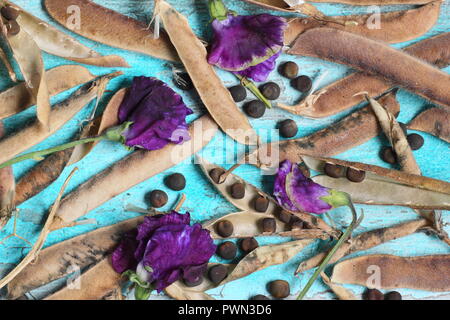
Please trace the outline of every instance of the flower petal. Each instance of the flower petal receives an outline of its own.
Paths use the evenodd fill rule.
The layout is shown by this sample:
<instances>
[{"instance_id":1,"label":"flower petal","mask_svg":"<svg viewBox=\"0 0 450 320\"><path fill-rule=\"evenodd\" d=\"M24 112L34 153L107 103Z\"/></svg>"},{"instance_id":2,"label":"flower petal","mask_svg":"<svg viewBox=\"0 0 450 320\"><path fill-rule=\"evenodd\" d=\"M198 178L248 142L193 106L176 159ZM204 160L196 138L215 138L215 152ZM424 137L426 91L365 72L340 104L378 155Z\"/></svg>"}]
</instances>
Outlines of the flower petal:
<instances>
[{"instance_id":1,"label":"flower petal","mask_svg":"<svg viewBox=\"0 0 450 320\"><path fill-rule=\"evenodd\" d=\"M131 88L125 97L119 109L119 118L120 122L128 121L133 123L130 127L124 134L127 146L144 148L148 150L153 150L160 149L170 142L181 143L189 139L187 132L186 116L193 113L191 109L187 108L183 101L181 96L179 95L163 82L155 78L143 77L135 77ZM182 129L182 134L178 131Z\"/></svg>"},{"instance_id":2,"label":"flower petal","mask_svg":"<svg viewBox=\"0 0 450 320\"><path fill-rule=\"evenodd\" d=\"M266 81L270 73L275 69L276 65L276 59L281 55L281 51L276 54L272 56L272 57L261 63L241 71L235 72L235 73L253 80L257 82L262 82Z\"/></svg>"},{"instance_id":3,"label":"flower petal","mask_svg":"<svg viewBox=\"0 0 450 320\"><path fill-rule=\"evenodd\" d=\"M138 264L138 260L135 259L134 253L138 246L138 241L136 240L137 230L132 230L124 235L122 240L118 247L113 251L112 256L112 265L114 270L118 273L122 273L128 270L135 270Z\"/></svg>"},{"instance_id":4,"label":"flower petal","mask_svg":"<svg viewBox=\"0 0 450 320\"><path fill-rule=\"evenodd\" d=\"M241 71L261 63L280 52L283 46L284 30L287 25L284 18L275 16L268 14L259 14L261 15L240 16L229 15L227 19L223 20L214 20L212 24L213 32L213 37L212 46L208 58L208 62L226 70L233 71Z\"/></svg>"},{"instance_id":5,"label":"flower petal","mask_svg":"<svg viewBox=\"0 0 450 320\"><path fill-rule=\"evenodd\" d=\"M216 248L208 231L202 228L200 224L189 226L180 224L178 225L168 225L158 228L153 235L148 243L143 260L145 266L150 266L153 271L152 278L155 284L155 287L159 292L174 282L182 277L183 273L188 271L190 267L206 264L215 252Z\"/></svg>"}]
</instances>

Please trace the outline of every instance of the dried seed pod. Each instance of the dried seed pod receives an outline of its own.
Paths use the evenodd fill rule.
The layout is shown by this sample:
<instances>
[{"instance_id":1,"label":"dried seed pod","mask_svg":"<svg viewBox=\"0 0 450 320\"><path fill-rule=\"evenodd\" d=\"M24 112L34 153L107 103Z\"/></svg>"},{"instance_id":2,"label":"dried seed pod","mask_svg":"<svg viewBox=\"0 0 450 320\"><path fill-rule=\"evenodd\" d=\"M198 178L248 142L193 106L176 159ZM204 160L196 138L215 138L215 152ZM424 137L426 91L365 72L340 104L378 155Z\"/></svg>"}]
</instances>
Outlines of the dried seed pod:
<instances>
[{"instance_id":1,"label":"dried seed pod","mask_svg":"<svg viewBox=\"0 0 450 320\"><path fill-rule=\"evenodd\" d=\"M445 141L450 143L450 113L447 111L440 108L431 108L421 113L412 120L408 125L409 129L421 131L429 133Z\"/></svg>"},{"instance_id":2,"label":"dried seed pod","mask_svg":"<svg viewBox=\"0 0 450 320\"><path fill-rule=\"evenodd\" d=\"M295 43L288 53L316 57L338 63L343 63L360 70L389 80L396 84L401 86L410 91L445 107L450 110L450 76L446 73L404 52L400 51L380 42L347 32L329 28L317 28L308 31L298 37ZM373 53L370 57L366 54L368 51ZM332 40L333 46L328 46ZM358 47L356 51L351 48Z\"/></svg>"},{"instance_id":3,"label":"dried seed pod","mask_svg":"<svg viewBox=\"0 0 450 320\"><path fill-rule=\"evenodd\" d=\"M380 289L408 288L413 289L440 292L450 291L450 279L448 276L448 271L450 267L450 255L434 255L411 257L401 257L390 255L368 255L360 257L349 259L339 263L333 269L332 281L339 283L347 283L365 285L368 277L367 271L369 267L374 265L379 267L382 274L379 285Z\"/></svg>"}]
</instances>

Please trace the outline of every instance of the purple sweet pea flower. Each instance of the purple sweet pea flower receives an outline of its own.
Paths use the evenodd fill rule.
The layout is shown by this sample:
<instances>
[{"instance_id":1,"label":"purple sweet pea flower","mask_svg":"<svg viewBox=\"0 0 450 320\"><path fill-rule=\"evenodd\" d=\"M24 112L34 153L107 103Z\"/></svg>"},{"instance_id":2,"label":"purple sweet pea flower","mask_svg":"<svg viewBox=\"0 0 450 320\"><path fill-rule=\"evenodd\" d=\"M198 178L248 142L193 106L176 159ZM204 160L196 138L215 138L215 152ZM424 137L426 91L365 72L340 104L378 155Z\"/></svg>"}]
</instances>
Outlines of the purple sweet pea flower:
<instances>
[{"instance_id":1,"label":"purple sweet pea flower","mask_svg":"<svg viewBox=\"0 0 450 320\"><path fill-rule=\"evenodd\" d=\"M279 56L284 43L284 31L287 25L286 21L284 18L267 14L263 14L247 16L239 16L229 13L228 11L220 0L210 0L210 12L213 19L212 25L213 33L213 37L211 49L208 58L208 62L225 70L231 71L247 77L256 81L265 81L270 73L275 67L275 61Z\"/></svg>"},{"instance_id":2,"label":"purple sweet pea flower","mask_svg":"<svg viewBox=\"0 0 450 320\"><path fill-rule=\"evenodd\" d=\"M276 176L274 186L274 195L279 205L291 211L301 211L319 214L323 213L333 208L344 205L348 205L348 195L342 192L327 188L316 183L311 179L304 176L299 167L288 160L286 160L281 163Z\"/></svg>"},{"instance_id":3,"label":"purple sweet pea flower","mask_svg":"<svg viewBox=\"0 0 450 320\"><path fill-rule=\"evenodd\" d=\"M142 148L149 150L155 150L160 149L169 143L174 143L179 144L190 139L188 131L188 126L186 122L186 116L194 113L183 102L182 97L170 88L167 84L153 77L135 77L131 87L119 108L119 121L122 123L132 123L123 134L126 146Z\"/></svg>"},{"instance_id":4,"label":"purple sweet pea flower","mask_svg":"<svg viewBox=\"0 0 450 320\"><path fill-rule=\"evenodd\" d=\"M121 273L131 269L133 274L139 278L137 284L153 284L159 293L174 282L182 278L188 281L193 282L203 275L207 267L207 263L217 249L208 231L202 228L200 224L189 225L190 221L190 213L180 214L174 211L168 214L156 216L147 216L142 224L132 231L125 235L120 244L112 254L112 264L115 271Z\"/></svg>"}]
</instances>

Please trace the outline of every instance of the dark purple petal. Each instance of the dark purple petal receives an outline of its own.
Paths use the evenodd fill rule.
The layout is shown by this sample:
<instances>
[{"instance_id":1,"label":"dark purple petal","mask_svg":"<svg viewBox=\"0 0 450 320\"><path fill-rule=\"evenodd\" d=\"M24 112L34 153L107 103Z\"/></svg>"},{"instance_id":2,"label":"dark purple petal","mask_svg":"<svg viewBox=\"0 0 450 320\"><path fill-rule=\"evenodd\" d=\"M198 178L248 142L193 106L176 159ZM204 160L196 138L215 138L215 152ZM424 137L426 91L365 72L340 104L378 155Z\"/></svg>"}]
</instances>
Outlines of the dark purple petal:
<instances>
[{"instance_id":1,"label":"dark purple petal","mask_svg":"<svg viewBox=\"0 0 450 320\"><path fill-rule=\"evenodd\" d=\"M284 38L284 30L287 25L284 18L275 16L268 14L259 14L261 15L240 16L229 15L227 19L221 21L216 19L212 22L213 34L213 39L211 49L208 58L208 62L226 70L233 71L241 71L261 63L280 52L283 46Z\"/></svg>"},{"instance_id":2,"label":"dark purple petal","mask_svg":"<svg viewBox=\"0 0 450 320\"><path fill-rule=\"evenodd\" d=\"M275 69L276 65L276 59L280 56L281 52L280 50L280 52L263 62L254 66L248 68L244 70L236 72L235 73L253 80L257 82L262 82L266 81L270 73Z\"/></svg>"},{"instance_id":3,"label":"dark purple petal","mask_svg":"<svg viewBox=\"0 0 450 320\"><path fill-rule=\"evenodd\" d=\"M135 251L135 258L139 261L143 258L146 246L149 240L153 235L156 230L162 226L169 225L190 225L190 215L188 212L185 214L180 214L173 210L170 214L151 216L146 216L142 224L137 227L137 234L136 239L139 243Z\"/></svg>"},{"instance_id":4,"label":"dark purple petal","mask_svg":"<svg viewBox=\"0 0 450 320\"><path fill-rule=\"evenodd\" d=\"M135 259L134 253L138 246L138 241L136 240L137 230L132 230L124 235L122 240L118 247L113 251L112 256L112 265L114 270L118 273L122 273L128 270L135 270L139 261Z\"/></svg>"},{"instance_id":5,"label":"dark purple petal","mask_svg":"<svg viewBox=\"0 0 450 320\"><path fill-rule=\"evenodd\" d=\"M331 209L332 206L320 198L330 195L330 191L331 190L316 183L311 179L304 176L300 169L297 165L293 165L289 160L286 160L281 163L275 180L274 189L274 194L280 206L292 211L302 211L319 214L323 213Z\"/></svg>"},{"instance_id":6,"label":"dark purple petal","mask_svg":"<svg viewBox=\"0 0 450 320\"><path fill-rule=\"evenodd\" d=\"M161 149L170 142L181 143L189 139L187 131L186 116L193 113L191 109L187 108L183 101L181 96L179 95L163 82L155 78L143 77L135 77L131 88L126 95L119 109L119 119L121 123L127 121L133 123L130 127L124 134L127 146L143 148L150 150Z\"/></svg>"},{"instance_id":7,"label":"dark purple petal","mask_svg":"<svg viewBox=\"0 0 450 320\"><path fill-rule=\"evenodd\" d=\"M196 224L191 226L179 224L177 225L168 225L160 227L156 230L148 243L143 260L145 266L149 266L153 269L152 278L156 288L159 292L183 276L183 271L192 266L202 265L208 262L211 257L215 252L216 248L208 231L202 228L201 224Z\"/></svg>"},{"instance_id":8,"label":"dark purple petal","mask_svg":"<svg viewBox=\"0 0 450 320\"><path fill-rule=\"evenodd\" d=\"M182 270L183 274L183 279L184 279L192 283L196 282L196 281L206 273L208 266L207 262L203 264L184 267Z\"/></svg>"}]
</instances>

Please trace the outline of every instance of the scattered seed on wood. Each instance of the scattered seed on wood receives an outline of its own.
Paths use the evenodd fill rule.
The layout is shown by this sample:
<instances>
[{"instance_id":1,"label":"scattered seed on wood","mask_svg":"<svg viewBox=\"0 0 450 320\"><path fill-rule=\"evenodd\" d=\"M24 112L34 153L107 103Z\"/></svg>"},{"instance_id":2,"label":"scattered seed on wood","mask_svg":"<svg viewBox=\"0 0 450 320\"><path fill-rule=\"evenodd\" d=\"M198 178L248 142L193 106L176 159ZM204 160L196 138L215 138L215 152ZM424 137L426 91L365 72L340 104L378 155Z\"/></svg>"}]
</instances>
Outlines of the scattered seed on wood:
<instances>
[{"instance_id":1,"label":"scattered seed on wood","mask_svg":"<svg viewBox=\"0 0 450 320\"><path fill-rule=\"evenodd\" d=\"M93 177L84 183L64 198L58 211L58 219L51 229L57 229L63 227L104 203L119 194L157 174L175 165L200 150L213 138L217 131L217 127L213 120L208 116L203 116L194 122L189 128L190 140L180 145L171 144L159 150L148 151L146 150L139 150L134 152ZM194 130L195 124L200 125L203 131Z\"/></svg>"},{"instance_id":2,"label":"scattered seed on wood","mask_svg":"<svg viewBox=\"0 0 450 320\"><path fill-rule=\"evenodd\" d=\"M273 297L279 299L283 299L289 296L290 294L290 286L288 282L284 280L277 280L270 282L268 286L268 290Z\"/></svg>"},{"instance_id":3,"label":"scattered seed on wood","mask_svg":"<svg viewBox=\"0 0 450 320\"><path fill-rule=\"evenodd\" d=\"M95 77L85 67L74 65L63 65L65 66L56 67L47 71L46 72L46 76L49 95L53 96L71 88L87 82L92 81ZM34 99L26 87L25 82L22 82L0 93L0 103L2 107L0 111L0 120L9 117L26 109L34 104Z\"/></svg>"},{"instance_id":4,"label":"scattered seed on wood","mask_svg":"<svg viewBox=\"0 0 450 320\"><path fill-rule=\"evenodd\" d=\"M406 53L393 48L386 44L344 31L327 28L316 28L308 31L298 37L295 43L288 53L315 57L338 63L342 63L370 74L385 78L410 91L445 107L450 111L450 75ZM333 42L333 46L328 45Z\"/></svg>"},{"instance_id":5,"label":"scattered seed on wood","mask_svg":"<svg viewBox=\"0 0 450 320\"><path fill-rule=\"evenodd\" d=\"M217 254L222 258L227 260L231 260L235 258L236 256L237 251L237 247L233 242L227 241L218 246L217 250Z\"/></svg>"},{"instance_id":6,"label":"scattered seed on wood","mask_svg":"<svg viewBox=\"0 0 450 320\"><path fill-rule=\"evenodd\" d=\"M380 289L386 289L405 288L437 292L441 292L450 291L450 279L448 276L448 271L450 267L450 255L434 255L411 257L401 257L390 255L370 255L346 260L337 264L333 270L332 281L339 283L348 283L352 284L365 285L370 275L367 271L370 266L378 266L382 275L379 285Z\"/></svg>"},{"instance_id":7,"label":"scattered seed on wood","mask_svg":"<svg viewBox=\"0 0 450 320\"><path fill-rule=\"evenodd\" d=\"M299 67L298 66L295 62L291 61L288 61L281 65L280 70L281 75L289 79L293 79L297 77L299 71Z\"/></svg>"},{"instance_id":8,"label":"scattered seed on wood","mask_svg":"<svg viewBox=\"0 0 450 320\"><path fill-rule=\"evenodd\" d=\"M240 246L241 250L245 253L249 253L256 249L259 245L256 239L252 237L253 238L245 238L240 241Z\"/></svg>"},{"instance_id":9,"label":"scattered seed on wood","mask_svg":"<svg viewBox=\"0 0 450 320\"><path fill-rule=\"evenodd\" d=\"M424 34L434 26L439 17L441 2L435 1L414 9L380 13L379 17L379 21L383 28L374 28L376 21L373 20L373 14L335 16L331 17L336 22L319 21L313 18L293 18L288 20L288 26L285 32L284 40L286 45L291 44L302 33L313 28L322 27L327 27L339 29L389 43L394 43L403 42L415 39ZM357 22L355 23L347 23L349 22Z\"/></svg>"},{"instance_id":10,"label":"scattered seed on wood","mask_svg":"<svg viewBox=\"0 0 450 320\"><path fill-rule=\"evenodd\" d=\"M380 153L382 160L390 164L396 164L397 162L397 158L395 152L392 147L388 146L390 147L383 147Z\"/></svg>"},{"instance_id":11,"label":"scattered seed on wood","mask_svg":"<svg viewBox=\"0 0 450 320\"><path fill-rule=\"evenodd\" d=\"M444 109L434 107L423 112L416 116L408 125L409 129L421 131L429 133L445 141L450 143L450 113Z\"/></svg>"},{"instance_id":12,"label":"scattered seed on wood","mask_svg":"<svg viewBox=\"0 0 450 320\"><path fill-rule=\"evenodd\" d=\"M185 176L179 173L175 173L170 175L165 179L165 180L167 187L175 191L180 191L184 189L186 185L186 181Z\"/></svg>"},{"instance_id":13,"label":"scattered seed on wood","mask_svg":"<svg viewBox=\"0 0 450 320\"><path fill-rule=\"evenodd\" d=\"M229 90L232 97L235 102L241 102L246 99L247 95L247 92L245 87L241 85L238 85L231 87L227 90Z\"/></svg>"},{"instance_id":14,"label":"scattered seed on wood","mask_svg":"<svg viewBox=\"0 0 450 320\"><path fill-rule=\"evenodd\" d=\"M377 229L362 233L353 238L351 242L344 243L338 250L330 261L329 263L332 264L336 262L346 255L360 251L367 250L386 242L410 235L418 231L422 228L426 227L429 223L426 219L419 219L408 222L399 224L389 227ZM324 252L318 254L313 257L302 262L297 269L295 273L301 273L315 267L319 266L328 253Z\"/></svg>"},{"instance_id":15,"label":"scattered seed on wood","mask_svg":"<svg viewBox=\"0 0 450 320\"><path fill-rule=\"evenodd\" d=\"M264 84L263 84L260 89L260 90L264 97L268 99L269 100L275 100L279 98L281 91L280 87L277 83L273 82L269 82Z\"/></svg>"},{"instance_id":16,"label":"scattered seed on wood","mask_svg":"<svg viewBox=\"0 0 450 320\"><path fill-rule=\"evenodd\" d=\"M160 190L154 190L149 193L148 198L150 205L155 208L160 208L167 204L168 200L168 196L167 195L164 191Z\"/></svg>"},{"instance_id":17,"label":"scattered seed on wood","mask_svg":"<svg viewBox=\"0 0 450 320\"><path fill-rule=\"evenodd\" d=\"M142 53L158 58L171 61L179 61L177 54L166 34L162 31L159 38L155 39L152 29L149 29L146 24L112 10L105 8L90 0L46 0L44 3L46 9L50 16L65 27L69 17L66 9L72 6L77 6L83 14L83 23L77 28L72 31L91 40L122 49L134 51Z\"/></svg>"},{"instance_id":18,"label":"scattered seed on wood","mask_svg":"<svg viewBox=\"0 0 450 320\"><path fill-rule=\"evenodd\" d=\"M296 89L301 92L308 92L312 87L312 81L310 77L303 75L292 80L292 86Z\"/></svg>"},{"instance_id":19,"label":"scattered seed on wood","mask_svg":"<svg viewBox=\"0 0 450 320\"><path fill-rule=\"evenodd\" d=\"M424 140L422 136L418 134L414 133L413 134L409 134L407 137L408 144L409 144L412 150L419 150L424 144Z\"/></svg>"},{"instance_id":20,"label":"scattered seed on wood","mask_svg":"<svg viewBox=\"0 0 450 320\"><path fill-rule=\"evenodd\" d=\"M68 275L73 272L71 265L76 265L83 269L101 260L107 253L112 251L118 244L121 239L121 235L133 229L143 221L143 217L139 217L130 219L105 227L100 228L95 230L48 247L41 251L39 258L35 263L29 265L13 280L8 285L8 299L16 299L23 295L27 292Z\"/></svg>"},{"instance_id":21,"label":"scattered seed on wood","mask_svg":"<svg viewBox=\"0 0 450 320\"><path fill-rule=\"evenodd\" d=\"M364 300L384 300L384 296L382 292L377 289L367 289L364 293L363 298L364 296Z\"/></svg>"},{"instance_id":22,"label":"scattered seed on wood","mask_svg":"<svg viewBox=\"0 0 450 320\"><path fill-rule=\"evenodd\" d=\"M298 127L295 121L290 119L285 119L287 120L283 120L279 125L280 135L285 138L291 138L297 135L298 131Z\"/></svg>"},{"instance_id":23,"label":"scattered seed on wood","mask_svg":"<svg viewBox=\"0 0 450 320\"><path fill-rule=\"evenodd\" d=\"M367 106L356 111L343 119L332 125L308 136L296 139L273 143L273 148L279 147L279 157L280 161L287 159L294 163L298 163L302 162L301 154L306 154L314 156L333 156L362 144L379 135L381 130L377 121L370 107L371 106ZM401 109L395 97L395 92L391 92L378 100L392 112ZM260 166L269 165L260 161L259 153L265 154L265 149L267 147L261 147L254 152L251 156L256 158L252 163L256 163Z\"/></svg>"},{"instance_id":24,"label":"scattered seed on wood","mask_svg":"<svg viewBox=\"0 0 450 320\"><path fill-rule=\"evenodd\" d=\"M307 117L318 118L330 116L338 113L364 101L364 97L356 94L365 91L372 97L378 96L395 86L382 78L380 78L361 72L357 72L328 85L312 94L313 99L303 102L294 106L286 106L278 104L279 107L293 113ZM443 68L450 64L450 31L419 42L404 49L404 51L439 67Z\"/></svg>"},{"instance_id":25,"label":"scattered seed on wood","mask_svg":"<svg viewBox=\"0 0 450 320\"><path fill-rule=\"evenodd\" d=\"M225 87L212 66L207 61L207 51L204 45L196 36L192 30L186 18L178 12L166 2L162 0L157 0L155 3L155 12L160 18L171 41L176 49L183 64L189 74L202 101L212 117L225 133L238 142L247 145L256 145L258 141L258 137L245 116L237 107L230 93Z\"/></svg>"},{"instance_id":26,"label":"scattered seed on wood","mask_svg":"<svg viewBox=\"0 0 450 320\"><path fill-rule=\"evenodd\" d=\"M244 109L247 115L253 118L260 118L265 114L266 108L265 104L262 101L258 100L254 100L245 104Z\"/></svg>"}]
</instances>

